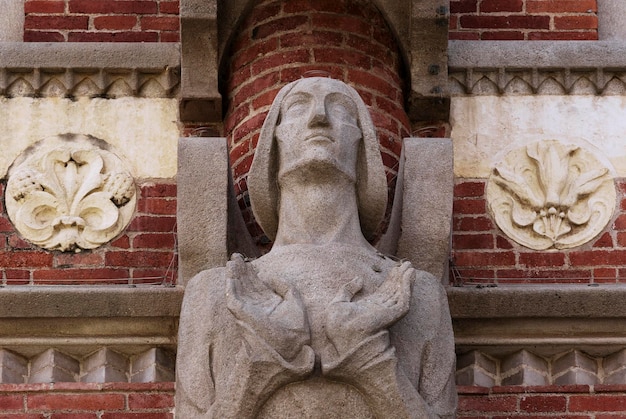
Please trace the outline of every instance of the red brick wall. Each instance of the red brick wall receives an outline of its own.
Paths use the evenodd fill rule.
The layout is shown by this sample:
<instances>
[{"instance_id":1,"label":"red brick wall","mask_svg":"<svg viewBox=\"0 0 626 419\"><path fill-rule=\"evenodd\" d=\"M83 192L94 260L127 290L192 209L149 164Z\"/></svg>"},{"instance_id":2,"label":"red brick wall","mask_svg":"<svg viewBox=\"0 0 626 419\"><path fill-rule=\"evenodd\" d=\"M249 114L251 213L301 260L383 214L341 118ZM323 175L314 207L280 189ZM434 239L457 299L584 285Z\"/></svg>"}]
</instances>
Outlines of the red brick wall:
<instances>
[{"instance_id":1,"label":"red brick wall","mask_svg":"<svg viewBox=\"0 0 626 419\"><path fill-rule=\"evenodd\" d=\"M451 272L459 284L530 283L618 283L626 282L626 269L623 264L626 258L626 181L617 182L618 198L622 200L618 212L600 235L590 242L579 247L555 251L536 251L522 246L507 238L495 225L488 213L485 192L486 180L458 180L455 189L453 228L453 253L452 258L456 271Z\"/></svg>"},{"instance_id":2,"label":"red brick wall","mask_svg":"<svg viewBox=\"0 0 626 419\"><path fill-rule=\"evenodd\" d=\"M174 383L165 383L143 383L139 384L117 383L98 384L92 383L16 384L0 384L0 419L171 419L174 405Z\"/></svg>"},{"instance_id":3,"label":"red brick wall","mask_svg":"<svg viewBox=\"0 0 626 419\"><path fill-rule=\"evenodd\" d=\"M179 42L179 0L25 0L25 13L24 40L29 42Z\"/></svg>"},{"instance_id":4,"label":"red brick wall","mask_svg":"<svg viewBox=\"0 0 626 419\"><path fill-rule=\"evenodd\" d=\"M290 82L307 76L318 75L328 76L345 81L357 89L370 108L382 148L381 152L390 180L395 178L402 137L408 136L409 122L404 109L402 62L397 44L383 17L369 0L308 1L304 0L285 1L266 0L258 3L240 26L230 54L229 72L230 76L223 91L228 104L224 127L229 143L236 190L247 221L254 236L262 237L253 223L246 196L247 187L245 182L261 127L271 103L280 88Z\"/></svg>"},{"instance_id":5,"label":"red brick wall","mask_svg":"<svg viewBox=\"0 0 626 419\"><path fill-rule=\"evenodd\" d=\"M474 387L459 387L459 402L458 419L511 419L524 418L545 419L549 418L572 419L614 419L626 417L626 386L620 385L598 385L594 386L578 385L576 386L514 387L495 387L490 389Z\"/></svg>"},{"instance_id":6,"label":"red brick wall","mask_svg":"<svg viewBox=\"0 0 626 419\"><path fill-rule=\"evenodd\" d=\"M451 14L449 39L470 40L598 40L597 0L450 0L450 7Z\"/></svg>"},{"instance_id":7,"label":"red brick wall","mask_svg":"<svg viewBox=\"0 0 626 419\"><path fill-rule=\"evenodd\" d=\"M175 283L177 270L176 241L175 229L176 223L176 185L168 183L144 183L141 187L135 216L124 233L109 244L97 249L75 253L66 253L42 250L23 240L15 230L3 207L0 216L0 266L2 266L0 284L12 285L33 284L92 284L131 283L135 284L148 283ZM2 194L6 180L0 184L0 192Z\"/></svg>"}]
</instances>

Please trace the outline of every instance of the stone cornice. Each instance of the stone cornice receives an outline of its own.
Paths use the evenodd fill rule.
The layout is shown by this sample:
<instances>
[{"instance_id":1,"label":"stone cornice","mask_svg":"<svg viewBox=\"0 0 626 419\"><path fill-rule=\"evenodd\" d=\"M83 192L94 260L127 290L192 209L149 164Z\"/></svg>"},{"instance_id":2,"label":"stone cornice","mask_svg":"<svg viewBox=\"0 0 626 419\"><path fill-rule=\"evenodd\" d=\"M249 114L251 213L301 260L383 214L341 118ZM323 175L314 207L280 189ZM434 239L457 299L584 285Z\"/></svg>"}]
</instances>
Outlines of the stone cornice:
<instances>
[{"instance_id":1,"label":"stone cornice","mask_svg":"<svg viewBox=\"0 0 626 419\"><path fill-rule=\"evenodd\" d=\"M588 95L624 95L626 91L626 42L617 41L450 41L448 46L450 87L452 95L531 95L535 94L554 95L583 94Z\"/></svg>"},{"instance_id":2,"label":"stone cornice","mask_svg":"<svg viewBox=\"0 0 626 419\"><path fill-rule=\"evenodd\" d=\"M475 287L448 288L448 295L458 351L478 348L487 353L508 353L517 349L530 348L540 355L551 355L574 348L593 354L605 356L626 346L626 306L622 303L626 297L626 285L601 285L597 286L577 285L563 285Z\"/></svg>"},{"instance_id":3,"label":"stone cornice","mask_svg":"<svg viewBox=\"0 0 626 419\"><path fill-rule=\"evenodd\" d=\"M108 97L113 98L127 96L150 97L175 97L180 80L180 48L178 44L170 43L10 43L0 43L0 97Z\"/></svg>"}]
</instances>

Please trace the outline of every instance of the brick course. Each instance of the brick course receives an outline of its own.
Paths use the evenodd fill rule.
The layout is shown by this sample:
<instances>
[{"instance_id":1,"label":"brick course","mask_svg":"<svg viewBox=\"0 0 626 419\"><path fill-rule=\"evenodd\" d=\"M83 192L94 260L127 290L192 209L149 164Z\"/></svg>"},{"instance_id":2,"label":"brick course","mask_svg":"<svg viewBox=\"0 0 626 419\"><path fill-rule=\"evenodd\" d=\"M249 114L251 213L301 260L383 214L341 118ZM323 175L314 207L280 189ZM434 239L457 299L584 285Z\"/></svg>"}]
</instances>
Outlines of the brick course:
<instances>
[{"instance_id":1,"label":"brick course","mask_svg":"<svg viewBox=\"0 0 626 419\"><path fill-rule=\"evenodd\" d=\"M597 0L451 0L450 5L451 13L449 39L466 40L598 40Z\"/></svg>"},{"instance_id":2,"label":"brick course","mask_svg":"<svg viewBox=\"0 0 626 419\"><path fill-rule=\"evenodd\" d=\"M125 231L111 242L97 249L75 253L66 253L42 250L22 239L13 227L5 212L0 214L0 264L3 268L0 278L0 284L10 285L41 284L49 285L60 284L86 285L91 284L123 284L131 282L135 284L148 283L174 283L176 279L177 256L176 249L176 184L165 183L146 183L140 186L136 214ZM4 180L0 192L3 188Z\"/></svg>"},{"instance_id":3,"label":"brick course","mask_svg":"<svg viewBox=\"0 0 626 419\"><path fill-rule=\"evenodd\" d=\"M616 185L621 204L614 217L614 221L609 223L603 232L586 244L575 248L560 250L537 251L523 247L505 236L499 229L488 212L485 194L486 181L477 179L457 179L454 192L453 239L453 275L459 284L485 283L626 283L626 270L621 269L626 258L626 211L625 182L622 178Z\"/></svg>"},{"instance_id":4,"label":"brick course","mask_svg":"<svg viewBox=\"0 0 626 419\"><path fill-rule=\"evenodd\" d=\"M92 383L15 384L0 384L0 419L46 418L59 419L133 418L140 419L173 419L174 397L174 382L144 383L139 384L117 383L96 384Z\"/></svg>"},{"instance_id":5,"label":"brick course","mask_svg":"<svg viewBox=\"0 0 626 419\"><path fill-rule=\"evenodd\" d=\"M26 0L24 6L25 11L24 40L29 42L178 42L179 38L179 0Z\"/></svg>"},{"instance_id":6,"label":"brick course","mask_svg":"<svg viewBox=\"0 0 626 419\"><path fill-rule=\"evenodd\" d=\"M619 385L600 385L592 386L582 385L564 386L550 385L552 386L528 387L510 386L494 387L490 389L478 387L458 387L459 401L458 419L469 419L480 418L484 419L525 418L541 419L554 418L580 419L599 418L617 418L626 416L626 389Z\"/></svg>"}]
</instances>

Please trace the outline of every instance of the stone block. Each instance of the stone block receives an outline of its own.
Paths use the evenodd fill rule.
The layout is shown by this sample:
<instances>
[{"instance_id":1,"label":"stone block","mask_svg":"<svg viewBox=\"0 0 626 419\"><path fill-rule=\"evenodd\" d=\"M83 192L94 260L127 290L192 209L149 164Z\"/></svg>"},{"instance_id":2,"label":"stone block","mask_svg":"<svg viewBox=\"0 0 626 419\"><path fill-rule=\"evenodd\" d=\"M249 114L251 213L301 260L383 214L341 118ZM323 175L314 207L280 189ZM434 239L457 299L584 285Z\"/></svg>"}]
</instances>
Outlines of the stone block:
<instances>
[{"instance_id":1,"label":"stone block","mask_svg":"<svg viewBox=\"0 0 626 419\"><path fill-rule=\"evenodd\" d=\"M502 362L501 371L502 380L501 385L520 385L529 386L548 385L550 381L549 378L549 367L546 360L532 353L525 350L521 350L505 358Z\"/></svg>"},{"instance_id":2,"label":"stone block","mask_svg":"<svg viewBox=\"0 0 626 419\"><path fill-rule=\"evenodd\" d=\"M153 348L143 353L138 355L131 360L131 382L150 382L175 381L175 359L173 355L159 348Z\"/></svg>"},{"instance_id":3,"label":"stone block","mask_svg":"<svg viewBox=\"0 0 626 419\"><path fill-rule=\"evenodd\" d=\"M402 192L400 236L398 242L397 255L410 261L414 267L431 273L438 278L447 280L453 196L453 152L451 139L419 138L406 138L404 142L403 152L404 158L404 170Z\"/></svg>"},{"instance_id":4,"label":"stone block","mask_svg":"<svg viewBox=\"0 0 626 419\"><path fill-rule=\"evenodd\" d=\"M575 350L559 356L552 360L552 369L553 383L559 385L566 385L583 384L591 385L599 383L598 374L598 366L596 360L579 351Z\"/></svg>"},{"instance_id":5,"label":"stone block","mask_svg":"<svg viewBox=\"0 0 626 419\"><path fill-rule=\"evenodd\" d=\"M29 383L69 382L76 382L80 372L80 365L78 361L72 357L61 352L51 348L38 355L31 360L31 373L28 380Z\"/></svg>"},{"instance_id":6,"label":"stone block","mask_svg":"<svg viewBox=\"0 0 626 419\"><path fill-rule=\"evenodd\" d=\"M127 372L129 368L129 360L123 355L106 348L101 349L90 355L83 360L82 369L81 382L128 382Z\"/></svg>"},{"instance_id":7,"label":"stone block","mask_svg":"<svg viewBox=\"0 0 626 419\"><path fill-rule=\"evenodd\" d=\"M24 383L28 373L28 360L5 349L0 349L0 383Z\"/></svg>"},{"instance_id":8,"label":"stone block","mask_svg":"<svg viewBox=\"0 0 626 419\"><path fill-rule=\"evenodd\" d=\"M456 385L491 387L497 384L498 377L497 374L497 361L494 359L478 351L475 350L459 356L457 360Z\"/></svg>"},{"instance_id":9,"label":"stone block","mask_svg":"<svg viewBox=\"0 0 626 419\"><path fill-rule=\"evenodd\" d=\"M626 384L626 349L623 349L604 358L602 364L604 372L604 377L603 384Z\"/></svg>"},{"instance_id":10,"label":"stone block","mask_svg":"<svg viewBox=\"0 0 626 419\"><path fill-rule=\"evenodd\" d=\"M179 142L178 157L177 191L179 204L177 208L179 263L179 283L183 285L195 275L205 269L225 265L228 259L227 237L228 221L228 186L229 172L227 144L225 138L181 138Z\"/></svg>"}]
</instances>

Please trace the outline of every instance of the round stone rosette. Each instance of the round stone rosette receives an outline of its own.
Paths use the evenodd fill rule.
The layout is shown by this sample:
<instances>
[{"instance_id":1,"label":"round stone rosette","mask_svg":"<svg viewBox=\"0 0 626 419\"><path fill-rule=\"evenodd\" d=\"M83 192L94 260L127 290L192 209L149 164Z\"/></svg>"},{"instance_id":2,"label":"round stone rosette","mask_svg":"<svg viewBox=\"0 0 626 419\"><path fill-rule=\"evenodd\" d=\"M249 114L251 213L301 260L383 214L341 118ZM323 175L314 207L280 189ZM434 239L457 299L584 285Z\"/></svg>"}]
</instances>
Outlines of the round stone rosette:
<instances>
[{"instance_id":1,"label":"round stone rosette","mask_svg":"<svg viewBox=\"0 0 626 419\"><path fill-rule=\"evenodd\" d=\"M613 177L609 167L588 150L578 145L564 143L554 140L545 140L532 143L511 151L493 168L487 187L487 200L490 212L499 228L509 237L521 245L537 250L572 248L586 243L602 232L612 217L615 209L616 195Z\"/></svg>"},{"instance_id":2,"label":"round stone rosette","mask_svg":"<svg viewBox=\"0 0 626 419\"><path fill-rule=\"evenodd\" d=\"M128 225L136 207L136 186L133 178L120 158L110 150L110 146L105 142L90 136L75 134L66 134L45 139L28 148L18 157L9 170L5 198L7 212L16 229L26 240L46 249L62 251L77 251L96 248L112 240Z\"/></svg>"}]
</instances>

